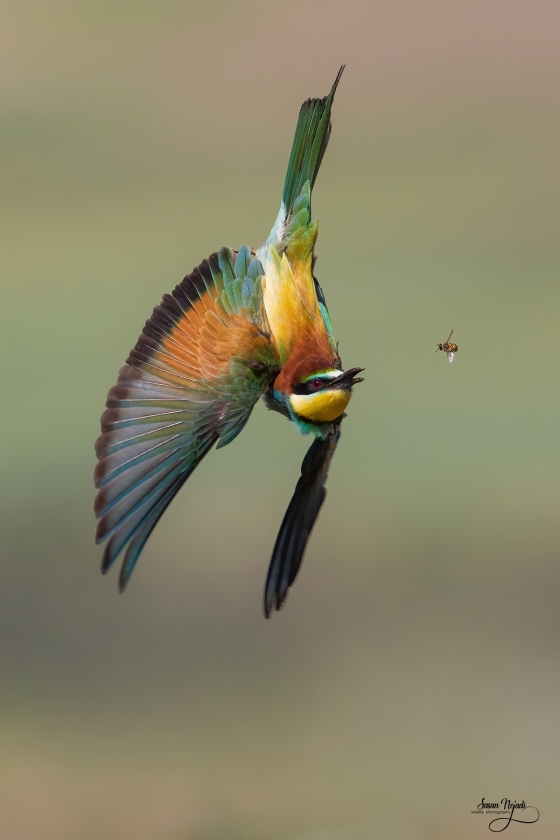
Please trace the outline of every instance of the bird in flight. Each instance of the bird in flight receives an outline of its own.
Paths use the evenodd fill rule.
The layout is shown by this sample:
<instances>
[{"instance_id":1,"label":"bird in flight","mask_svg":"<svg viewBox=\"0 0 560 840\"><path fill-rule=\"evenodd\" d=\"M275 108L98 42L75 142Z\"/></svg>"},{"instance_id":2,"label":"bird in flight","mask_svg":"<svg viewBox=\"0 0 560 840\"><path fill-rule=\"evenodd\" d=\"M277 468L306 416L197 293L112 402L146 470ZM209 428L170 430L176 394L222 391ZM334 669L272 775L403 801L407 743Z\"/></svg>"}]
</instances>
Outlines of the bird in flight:
<instances>
[{"instance_id":1,"label":"bird in flight","mask_svg":"<svg viewBox=\"0 0 560 840\"><path fill-rule=\"evenodd\" d=\"M149 536L170 502L209 450L229 444L243 429L260 397L268 408L280 413L314 439L303 460L301 474L279 530L269 566L264 595L264 616L281 607L297 574L312 529L326 494L325 483L351 394L363 368L343 369L322 289L314 275L314 250L319 226L311 217L311 193L331 132L331 108L343 65L327 97L308 99L301 106L285 180L280 210L267 241L254 250L245 244L236 251L225 246L200 263L153 311L108 396L96 448L98 462L95 470L97 542L107 541L101 564L104 574L124 551L118 586L123 592Z\"/></svg>"}]
</instances>

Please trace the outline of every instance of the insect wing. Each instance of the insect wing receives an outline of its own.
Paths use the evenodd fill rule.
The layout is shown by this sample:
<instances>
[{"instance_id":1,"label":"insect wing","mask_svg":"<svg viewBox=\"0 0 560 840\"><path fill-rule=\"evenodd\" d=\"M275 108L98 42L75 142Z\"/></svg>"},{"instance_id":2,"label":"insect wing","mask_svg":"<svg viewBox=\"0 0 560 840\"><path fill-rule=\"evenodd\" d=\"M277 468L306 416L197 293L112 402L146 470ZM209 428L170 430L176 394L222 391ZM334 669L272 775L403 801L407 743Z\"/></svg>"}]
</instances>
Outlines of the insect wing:
<instances>
[{"instance_id":1,"label":"insect wing","mask_svg":"<svg viewBox=\"0 0 560 840\"><path fill-rule=\"evenodd\" d=\"M452 363L454 358L455 353L451 351L448 351L447 354L447 358L449 363Z\"/></svg>"}]
</instances>

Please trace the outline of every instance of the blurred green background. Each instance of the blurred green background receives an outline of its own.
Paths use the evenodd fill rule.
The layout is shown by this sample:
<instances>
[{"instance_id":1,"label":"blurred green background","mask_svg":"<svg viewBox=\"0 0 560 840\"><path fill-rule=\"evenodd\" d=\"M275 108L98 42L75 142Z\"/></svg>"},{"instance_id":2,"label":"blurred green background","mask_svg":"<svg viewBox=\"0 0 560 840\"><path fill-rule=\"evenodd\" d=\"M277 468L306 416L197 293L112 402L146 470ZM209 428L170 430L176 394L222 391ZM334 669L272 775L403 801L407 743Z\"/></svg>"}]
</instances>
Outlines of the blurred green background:
<instances>
[{"instance_id":1,"label":"blurred green background","mask_svg":"<svg viewBox=\"0 0 560 840\"><path fill-rule=\"evenodd\" d=\"M559 280L560 5L542 0L280 2L52 2L2 3L0 18L2 449L1 552L0 837L9 840L442 840L487 837L489 819L471 814L478 803L507 797L539 807L542 819L532 826L510 825L508 837L551 838L560 834L560 622ZM257 407L247 429L231 447L207 457L154 532L125 597L117 594L116 574L102 579L93 534L93 446L107 391L154 305L195 265L219 246L262 242L275 219L299 105L309 96L326 94L342 61L348 64L334 104L332 139L316 186L314 211L320 222L318 270L346 366L365 365L367 381L356 389L329 481L329 495L286 609L266 623L261 614L262 586L273 542L308 443L283 419ZM453 328L460 350L452 367L434 348Z\"/></svg>"}]
</instances>

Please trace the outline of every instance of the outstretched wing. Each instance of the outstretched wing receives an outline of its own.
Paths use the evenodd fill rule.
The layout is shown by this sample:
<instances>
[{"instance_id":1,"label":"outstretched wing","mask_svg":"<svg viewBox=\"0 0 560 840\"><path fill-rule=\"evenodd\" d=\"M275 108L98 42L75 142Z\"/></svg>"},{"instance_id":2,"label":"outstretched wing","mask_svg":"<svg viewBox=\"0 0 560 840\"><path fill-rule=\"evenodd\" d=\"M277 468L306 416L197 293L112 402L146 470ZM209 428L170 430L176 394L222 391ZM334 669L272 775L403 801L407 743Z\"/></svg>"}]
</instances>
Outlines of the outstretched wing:
<instances>
[{"instance_id":1,"label":"outstretched wing","mask_svg":"<svg viewBox=\"0 0 560 840\"><path fill-rule=\"evenodd\" d=\"M105 574L120 553L126 549L119 580L121 592L125 587L140 554L155 525L184 482L215 443L220 447L232 441L245 425L253 407L279 369L278 353L270 341L268 325L262 307L262 265L245 245L236 254L226 247L205 260L157 305L109 395L101 422L103 431L96 444L98 462L94 478L98 491L94 509L99 520L96 541L109 540L101 563Z\"/></svg>"},{"instance_id":2,"label":"outstretched wing","mask_svg":"<svg viewBox=\"0 0 560 840\"><path fill-rule=\"evenodd\" d=\"M340 437L340 419L333 424L332 430L325 439L316 438L306 454L301 466L301 474L279 530L269 567L264 591L264 613L268 619L273 609L279 610L287 596L288 590L298 573L310 534L326 495L325 483L332 458Z\"/></svg>"}]
</instances>

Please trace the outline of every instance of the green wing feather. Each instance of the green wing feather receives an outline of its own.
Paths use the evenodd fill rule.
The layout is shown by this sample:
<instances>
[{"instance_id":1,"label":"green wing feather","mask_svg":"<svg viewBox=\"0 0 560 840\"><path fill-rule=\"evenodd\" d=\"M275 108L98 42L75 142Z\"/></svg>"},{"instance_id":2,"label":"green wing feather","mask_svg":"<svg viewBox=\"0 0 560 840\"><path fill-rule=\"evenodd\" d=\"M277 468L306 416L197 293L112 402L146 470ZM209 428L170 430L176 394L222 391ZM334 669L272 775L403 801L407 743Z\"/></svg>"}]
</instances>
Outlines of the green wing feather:
<instances>
[{"instance_id":1,"label":"green wing feather","mask_svg":"<svg viewBox=\"0 0 560 840\"><path fill-rule=\"evenodd\" d=\"M226 247L203 262L156 307L108 396L106 409L101 419L102 433L95 446L99 461L94 475L98 492L94 508L98 517L97 542L108 539L101 567L105 573L121 552L125 551L119 582L121 590L125 587L142 550L155 525L184 482L216 442L220 448L233 440L246 424L253 407L279 369L278 354L271 343L262 309L262 266L246 245L236 254Z\"/></svg>"}]
</instances>

